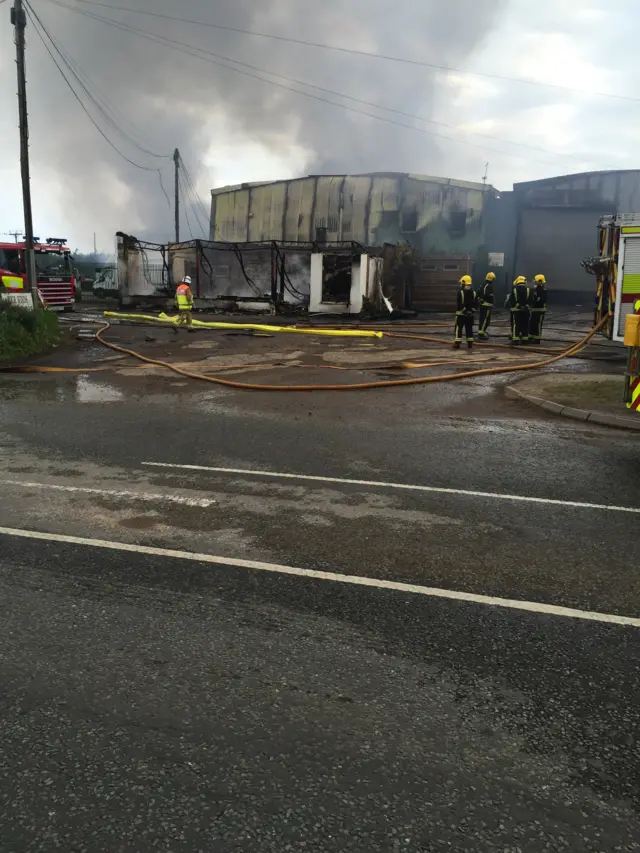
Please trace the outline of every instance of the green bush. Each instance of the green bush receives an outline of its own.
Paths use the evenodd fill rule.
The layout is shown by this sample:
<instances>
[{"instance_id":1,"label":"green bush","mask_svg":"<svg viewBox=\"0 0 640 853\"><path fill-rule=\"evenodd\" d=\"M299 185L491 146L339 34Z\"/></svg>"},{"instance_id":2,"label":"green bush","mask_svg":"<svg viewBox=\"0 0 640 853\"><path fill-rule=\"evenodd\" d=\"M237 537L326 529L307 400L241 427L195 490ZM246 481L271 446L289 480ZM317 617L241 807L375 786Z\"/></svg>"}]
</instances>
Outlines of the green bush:
<instances>
[{"instance_id":1,"label":"green bush","mask_svg":"<svg viewBox=\"0 0 640 853\"><path fill-rule=\"evenodd\" d=\"M58 342L61 337L61 332L57 314L40 309L33 311L22 308L0 299L0 363L9 361L43 352Z\"/></svg>"}]
</instances>

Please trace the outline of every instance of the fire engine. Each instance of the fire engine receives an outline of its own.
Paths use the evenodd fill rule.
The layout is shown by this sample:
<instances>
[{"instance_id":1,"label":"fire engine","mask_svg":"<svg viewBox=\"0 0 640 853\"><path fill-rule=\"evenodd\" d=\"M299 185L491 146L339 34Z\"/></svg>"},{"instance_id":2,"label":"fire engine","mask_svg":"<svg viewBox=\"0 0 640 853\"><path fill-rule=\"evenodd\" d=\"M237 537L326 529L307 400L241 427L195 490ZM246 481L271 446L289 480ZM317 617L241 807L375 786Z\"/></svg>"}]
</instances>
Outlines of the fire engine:
<instances>
[{"instance_id":1,"label":"fire engine","mask_svg":"<svg viewBox=\"0 0 640 853\"><path fill-rule=\"evenodd\" d=\"M48 238L41 244L36 237L34 248L38 294L45 307L54 310L73 311L75 299L75 278L71 263L72 259L70 249L66 244L67 240L60 238ZM0 243L0 281L6 293L19 295L27 292L26 273L26 242Z\"/></svg>"},{"instance_id":2,"label":"fire engine","mask_svg":"<svg viewBox=\"0 0 640 853\"><path fill-rule=\"evenodd\" d=\"M596 297L595 324L607 320L603 332L609 339L623 342L627 349L627 367L625 375L624 401L629 409L640 412L640 214L630 213L601 217L598 228L598 256L586 259L581 263L588 272L595 275L597 280Z\"/></svg>"}]
</instances>

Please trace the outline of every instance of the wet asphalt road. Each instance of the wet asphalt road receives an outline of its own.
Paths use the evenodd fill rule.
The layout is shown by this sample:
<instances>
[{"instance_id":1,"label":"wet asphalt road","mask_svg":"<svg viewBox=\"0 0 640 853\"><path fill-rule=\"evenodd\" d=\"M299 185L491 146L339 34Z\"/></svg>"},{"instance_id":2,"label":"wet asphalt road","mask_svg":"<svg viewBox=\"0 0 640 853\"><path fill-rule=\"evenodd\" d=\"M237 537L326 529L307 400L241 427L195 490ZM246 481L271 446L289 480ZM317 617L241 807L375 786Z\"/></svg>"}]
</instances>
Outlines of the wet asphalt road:
<instances>
[{"instance_id":1,"label":"wet asphalt road","mask_svg":"<svg viewBox=\"0 0 640 853\"><path fill-rule=\"evenodd\" d=\"M640 851L639 629L193 562L0 535L1 654L0 850L6 851L360 851ZM546 504L525 504L439 494L427 496L332 484L263 482L247 477L145 470L143 461L163 461L447 487L639 508L640 441L633 435L555 421L502 398L500 381L369 395L276 397L193 392L152 379L103 389L113 402L81 403L74 379L13 380L0 406L1 525L281 562L630 615L640 615L637 575L637 515ZM52 484L173 495L174 501L47 491ZM216 500L210 508L175 503L184 495Z\"/></svg>"}]
</instances>

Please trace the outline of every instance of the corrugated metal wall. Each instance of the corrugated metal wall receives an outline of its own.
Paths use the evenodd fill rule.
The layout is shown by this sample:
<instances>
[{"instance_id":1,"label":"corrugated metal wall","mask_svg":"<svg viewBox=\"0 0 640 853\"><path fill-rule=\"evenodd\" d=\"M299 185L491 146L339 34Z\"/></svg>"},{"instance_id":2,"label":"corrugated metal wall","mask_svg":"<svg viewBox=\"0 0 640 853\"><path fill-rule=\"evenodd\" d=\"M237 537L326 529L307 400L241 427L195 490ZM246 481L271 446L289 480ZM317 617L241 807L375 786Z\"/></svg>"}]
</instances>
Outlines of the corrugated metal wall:
<instances>
[{"instance_id":1,"label":"corrugated metal wall","mask_svg":"<svg viewBox=\"0 0 640 853\"><path fill-rule=\"evenodd\" d=\"M406 242L424 253L466 252L475 256L483 247L483 213L486 199L495 192L480 185L410 175L384 174L309 177L255 186L247 185L212 194L211 239L215 241L314 241L319 229L325 229L327 241L353 240L366 245Z\"/></svg>"},{"instance_id":2,"label":"corrugated metal wall","mask_svg":"<svg viewBox=\"0 0 640 853\"><path fill-rule=\"evenodd\" d=\"M512 270L514 275L531 275L541 271L549 278L550 298L563 303L592 304L596 280L581 268L581 260L598 253L598 221L602 215L640 211L640 170L575 174L514 185L518 224L515 245L515 257Z\"/></svg>"}]
</instances>

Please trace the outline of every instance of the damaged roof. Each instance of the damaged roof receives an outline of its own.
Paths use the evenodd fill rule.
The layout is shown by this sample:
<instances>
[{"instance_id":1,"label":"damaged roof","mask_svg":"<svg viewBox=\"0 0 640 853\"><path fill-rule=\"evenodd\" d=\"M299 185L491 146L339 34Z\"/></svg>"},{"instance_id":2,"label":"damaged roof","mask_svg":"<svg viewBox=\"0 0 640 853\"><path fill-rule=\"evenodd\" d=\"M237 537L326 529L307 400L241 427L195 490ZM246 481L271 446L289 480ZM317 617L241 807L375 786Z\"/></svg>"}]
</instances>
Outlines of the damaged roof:
<instances>
[{"instance_id":1,"label":"damaged roof","mask_svg":"<svg viewBox=\"0 0 640 853\"><path fill-rule=\"evenodd\" d=\"M399 172L370 172L365 173L326 175L310 175L278 180L269 181L249 182L215 188L210 191L213 196L219 195L240 190L284 183L289 183L310 178L362 177L379 178L405 178L430 183L475 190L494 189L491 185L477 182L464 181L451 178Z\"/></svg>"}]
</instances>

